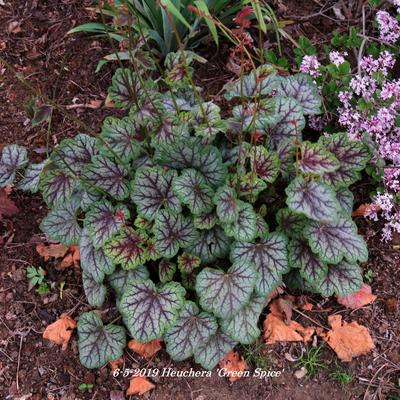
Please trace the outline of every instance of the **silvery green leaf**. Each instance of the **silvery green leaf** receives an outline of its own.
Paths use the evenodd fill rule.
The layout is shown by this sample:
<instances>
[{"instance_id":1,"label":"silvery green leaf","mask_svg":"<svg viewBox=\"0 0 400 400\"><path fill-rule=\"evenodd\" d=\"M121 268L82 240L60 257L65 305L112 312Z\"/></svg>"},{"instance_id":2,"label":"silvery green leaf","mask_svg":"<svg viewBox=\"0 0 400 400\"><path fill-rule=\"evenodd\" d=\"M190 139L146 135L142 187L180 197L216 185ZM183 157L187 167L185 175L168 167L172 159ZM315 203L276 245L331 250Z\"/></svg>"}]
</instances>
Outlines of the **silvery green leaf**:
<instances>
[{"instance_id":1,"label":"silvery green leaf","mask_svg":"<svg viewBox=\"0 0 400 400\"><path fill-rule=\"evenodd\" d=\"M232 237L236 240L243 241L251 241L256 237L257 233L257 216L252 205L243 201L239 200L237 203L238 207L238 216L236 220L232 223L226 224L224 228L225 232L228 236Z\"/></svg>"},{"instance_id":2,"label":"silvery green leaf","mask_svg":"<svg viewBox=\"0 0 400 400\"><path fill-rule=\"evenodd\" d=\"M208 230L214 227L218 221L218 219L217 215L215 211L211 211L211 212L203 214L195 215L193 217L193 223L195 227L196 228L202 230L206 229L207 230Z\"/></svg>"},{"instance_id":3,"label":"silvery green leaf","mask_svg":"<svg viewBox=\"0 0 400 400\"><path fill-rule=\"evenodd\" d=\"M159 278L161 283L165 283L169 282L173 280L173 277L176 271L176 264L171 262L167 259L165 258L160 261L158 270L159 274Z\"/></svg>"},{"instance_id":4,"label":"silvery green leaf","mask_svg":"<svg viewBox=\"0 0 400 400\"><path fill-rule=\"evenodd\" d=\"M278 224L277 230L282 233L289 237L298 237L302 236L302 234L307 222L307 218L302 214L295 212L288 208L283 208L278 211L276 215L276 219Z\"/></svg>"},{"instance_id":5,"label":"silvery green leaf","mask_svg":"<svg viewBox=\"0 0 400 400\"><path fill-rule=\"evenodd\" d=\"M39 186L46 204L50 207L53 207L68 202L71 198L73 192L77 184L77 180L66 174L58 170L49 170L41 176L40 182Z\"/></svg>"},{"instance_id":6,"label":"silvery green leaf","mask_svg":"<svg viewBox=\"0 0 400 400\"><path fill-rule=\"evenodd\" d=\"M106 286L101 283L99 283L90 275L83 272L82 275L82 279L84 291L88 302L92 307L100 308L104 303L107 290Z\"/></svg>"},{"instance_id":7,"label":"silvery green leaf","mask_svg":"<svg viewBox=\"0 0 400 400\"><path fill-rule=\"evenodd\" d=\"M45 160L40 163L36 164L30 164L26 169L24 173L24 177L18 182L18 188L25 191L29 191L35 194L39 190L39 186L40 176L44 168L47 164L49 160Z\"/></svg>"},{"instance_id":8,"label":"silvery green leaf","mask_svg":"<svg viewBox=\"0 0 400 400\"><path fill-rule=\"evenodd\" d=\"M256 146L250 153L250 162L253 170L257 175L259 177L269 183L275 182L279 172L280 162L278 156L276 152L270 151L264 146Z\"/></svg>"},{"instance_id":9,"label":"silvery green leaf","mask_svg":"<svg viewBox=\"0 0 400 400\"><path fill-rule=\"evenodd\" d=\"M321 175L328 172L332 172L338 169L340 165L339 161L336 158L333 154L329 152L322 146L318 143L311 143L306 141L301 144L300 149L301 157L298 163L298 167L299 171L305 174L310 174Z\"/></svg>"},{"instance_id":10,"label":"silvery green leaf","mask_svg":"<svg viewBox=\"0 0 400 400\"><path fill-rule=\"evenodd\" d=\"M354 198L353 194L349 189L344 187L337 190L336 195L338 201L341 207L342 212L346 215L351 216L353 209L354 202Z\"/></svg>"},{"instance_id":11,"label":"silvery green leaf","mask_svg":"<svg viewBox=\"0 0 400 400\"><path fill-rule=\"evenodd\" d=\"M107 277L107 279L110 285L114 290L118 296L122 295L128 287L130 281L138 281L145 280L149 278L149 273L146 267L142 265L140 265L135 268L128 270L121 268L117 267L113 273Z\"/></svg>"},{"instance_id":12,"label":"silvery green leaf","mask_svg":"<svg viewBox=\"0 0 400 400\"><path fill-rule=\"evenodd\" d=\"M2 154L0 162L0 188L14 183L16 175L16 171L24 167L28 164L28 158L27 151L25 148L15 144L11 144L13 145L8 145L3 148Z\"/></svg>"},{"instance_id":13,"label":"silvery green leaf","mask_svg":"<svg viewBox=\"0 0 400 400\"><path fill-rule=\"evenodd\" d=\"M238 206L238 202L235 191L231 186L225 185L219 188L215 194L213 199L216 206L216 212L221 222L226 223L232 223L237 220L239 213Z\"/></svg>"}]
</instances>

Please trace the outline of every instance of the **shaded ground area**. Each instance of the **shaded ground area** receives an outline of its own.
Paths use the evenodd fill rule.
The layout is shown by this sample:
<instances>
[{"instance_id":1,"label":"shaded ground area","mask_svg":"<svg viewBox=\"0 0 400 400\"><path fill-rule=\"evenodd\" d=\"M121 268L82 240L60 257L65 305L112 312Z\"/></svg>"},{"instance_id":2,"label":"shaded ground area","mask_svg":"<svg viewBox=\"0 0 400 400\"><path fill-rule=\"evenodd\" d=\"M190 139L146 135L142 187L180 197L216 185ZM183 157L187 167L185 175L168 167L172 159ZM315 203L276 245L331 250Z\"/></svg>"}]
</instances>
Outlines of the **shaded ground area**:
<instances>
[{"instance_id":1,"label":"shaded ground area","mask_svg":"<svg viewBox=\"0 0 400 400\"><path fill-rule=\"evenodd\" d=\"M79 364L76 334L65 352L41 338L44 328L64 313L70 312L73 318L90 309L82 290L80 270L72 268L61 270L55 263L43 261L35 252L35 244L44 240L38 225L47 210L38 196L14 192L12 197L20 211L16 216L1 223L0 230L0 399L121 399L128 385L128 378L113 378L109 366L91 372ZM352 375L352 382L344 387L331 379L331 373L338 370L335 354L325 347L322 352L323 368L311 379L296 379L292 373L298 368L292 360L306 350L302 344L291 344L261 347L263 369L283 371L280 378L267 379L245 378L232 384L215 372L211 378L155 378L156 389L147 397L160 400L175 399L218 400L234 398L252 400L261 399L395 399L400 397L398 382L400 375L400 335L398 301L400 297L400 282L399 278L400 256L398 243L383 244L376 233L378 227L359 220L364 235L369 239L370 261L364 268L365 272L372 271L374 276L371 285L378 298L372 305L353 311L344 310L333 301L314 296L308 298L316 307L297 320L306 326L312 324L309 318L326 326L328 315L337 312L347 321L355 320L368 327L376 344L376 350L342 367ZM98 100L104 101L112 73L112 67L107 67L98 74L93 73L97 64L105 52L98 41L65 34L70 28L91 18L90 0L33 1L0 1L0 53L43 94L69 109L70 114L79 118L97 131L103 118L112 111L101 105L96 108L87 108ZM31 129L22 106L33 96L5 67L0 65L0 147L14 142L29 147L31 156L40 158L45 151L47 137L52 145L64 137L76 134L79 130L75 124L58 113L54 112L50 131L42 127ZM290 29L293 35L304 33L321 43L337 24L331 9L326 12L331 19L323 17L316 1L279 1L274 2L281 15L296 17ZM217 96L223 81L233 75L225 69L224 57L210 57L210 63L198 74L208 96ZM182 370L199 367L190 363L171 363L165 352L161 352L148 365L128 350L125 359L127 368L143 367L172 368ZM46 279L51 289L49 294L40 297L29 285L25 275L27 265L41 266L47 271ZM104 306L104 318L111 321L116 315L113 299L109 299L109 307ZM92 393L81 393L77 387L82 383L94 383ZM216 84L208 84L217 73L220 78ZM242 354L249 356L250 351L242 350ZM357 193L364 192L361 188L355 188ZM222 49L220 54L227 54L227 49ZM60 287L62 282L66 282L61 292Z\"/></svg>"}]
</instances>

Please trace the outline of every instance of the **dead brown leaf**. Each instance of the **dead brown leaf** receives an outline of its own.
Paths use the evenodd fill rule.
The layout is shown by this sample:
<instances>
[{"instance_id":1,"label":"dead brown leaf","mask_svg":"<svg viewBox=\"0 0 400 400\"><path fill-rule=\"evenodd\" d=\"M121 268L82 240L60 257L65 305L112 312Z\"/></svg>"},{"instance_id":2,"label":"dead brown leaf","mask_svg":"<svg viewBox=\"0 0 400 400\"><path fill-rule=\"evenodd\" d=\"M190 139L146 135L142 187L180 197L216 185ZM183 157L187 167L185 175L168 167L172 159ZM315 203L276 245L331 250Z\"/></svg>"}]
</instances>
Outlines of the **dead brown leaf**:
<instances>
[{"instance_id":1,"label":"dead brown leaf","mask_svg":"<svg viewBox=\"0 0 400 400\"><path fill-rule=\"evenodd\" d=\"M302 341L305 343L310 340L315 331L315 327L304 327L296 321L288 320L288 308L290 304L287 300L286 303L279 302L280 298L272 302L270 306L270 312L264 322L264 337L267 344L273 344L277 342L296 341ZM287 310L282 311L282 303Z\"/></svg>"},{"instance_id":2,"label":"dead brown leaf","mask_svg":"<svg viewBox=\"0 0 400 400\"><path fill-rule=\"evenodd\" d=\"M342 323L342 315L332 315L327 318L332 329L326 333L324 332L319 332L319 334L336 353L340 360L344 362L350 362L354 356L355 357L366 354L370 351L375 348L374 344L368 330L365 326L360 325L355 321L348 323L344 321Z\"/></svg>"},{"instance_id":3,"label":"dead brown leaf","mask_svg":"<svg viewBox=\"0 0 400 400\"><path fill-rule=\"evenodd\" d=\"M152 358L162 347L161 346L161 340L159 339L155 339L149 342L145 343L141 343L134 339L133 339L128 342L128 348L148 360Z\"/></svg>"},{"instance_id":4,"label":"dead brown leaf","mask_svg":"<svg viewBox=\"0 0 400 400\"><path fill-rule=\"evenodd\" d=\"M229 381L233 382L239 380L243 376L243 372L248 368L246 361L241 358L237 352L232 351L225 355L225 356L219 363L219 367L225 371L225 376L228 377Z\"/></svg>"},{"instance_id":5,"label":"dead brown leaf","mask_svg":"<svg viewBox=\"0 0 400 400\"><path fill-rule=\"evenodd\" d=\"M61 244L52 244L46 245L42 243L38 243L36 247L36 250L39 255L44 258L45 261L47 261L51 258L60 258L65 256L68 251L68 246L65 246Z\"/></svg>"},{"instance_id":6,"label":"dead brown leaf","mask_svg":"<svg viewBox=\"0 0 400 400\"><path fill-rule=\"evenodd\" d=\"M121 357L115 360L108 361L111 367L113 373L117 368L118 368L123 365L124 361L124 357L122 355Z\"/></svg>"},{"instance_id":7,"label":"dead brown leaf","mask_svg":"<svg viewBox=\"0 0 400 400\"><path fill-rule=\"evenodd\" d=\"M352 217L355 217L364 216L367 211L376 211L376 212L380 211L380 207L377 205L370 204L368 203L363 203L365 204L361 204L352 214Z\"/></svg>"},{"instance_id":8,"label":"dead brown leaf","mask_svg":"<svg viewBox=\"0 0 400 400\"><path fill-rule=\"evenodd\" d=\"M63 314L58 320L48 326L45 330L43 334L43 338L51 341L57 344L62 345L62 350L66 350L69 341L73 332L77 325L75 321L67 315Z\"/></svg>"},{"instance_id":9,"label":"dead brown leaf","mask_svg":"<svg viewBox=\"0 0 400 400\"><path fill-rule=\"evenodd\" d=\"M337 296L337 302L345 307L353 309L363 307L363 306L371 303L375 300L377 296L372 293L371 287L367 284L363 284L362 288L357 292L353 294L345 296Z\"/></svg>"},{"instance_id":10,"label":"dead brown leaf","mask_svg":"<svg viewBox=\"0 0 400 400\"><path fill-rule=\"evenodd\" d=\"M79 246L70 246L68 250L68 254L64 257L60 264L61 269L62 268L66 268L79 265L80 259L80 255Z\"/></svg>"},{"instance_id":11,"label":"dead brown leaf","mask_svg":"<svg viewBox=\"0 0 400 400\"><path fill-rule=\"evenodd\" d=\"M8 33L15 34L21 32L21 29L20 22L16 21L13 21L8 24L8 28L7 29Z\"/></svg>"},{"instance_id":12,"label":"dead brown leaf","mask_svg":"<svg viewBox=\"0 0 400 400\"><path fill-rule=\"evenodd\" d=\"M0 221L2 220L3 216L7 217L11 217L19 211L15 204L8 196L10 192L10 191L5 188L1 188L0 191Z\"/></svg>"},{"instance_id":13,"label":"dead brown leaf","mask_svg":"<svg viewBox=\"0 0 400 400\"><path fill-rule=\"evenodd\" d=\"M155 385L149 381L149 380L144 377L135 377L130 380L129 388L128 388L126 393L128 396L131 395L137 394L142 395L155 388Z\"/></svg>"}]
</instances>

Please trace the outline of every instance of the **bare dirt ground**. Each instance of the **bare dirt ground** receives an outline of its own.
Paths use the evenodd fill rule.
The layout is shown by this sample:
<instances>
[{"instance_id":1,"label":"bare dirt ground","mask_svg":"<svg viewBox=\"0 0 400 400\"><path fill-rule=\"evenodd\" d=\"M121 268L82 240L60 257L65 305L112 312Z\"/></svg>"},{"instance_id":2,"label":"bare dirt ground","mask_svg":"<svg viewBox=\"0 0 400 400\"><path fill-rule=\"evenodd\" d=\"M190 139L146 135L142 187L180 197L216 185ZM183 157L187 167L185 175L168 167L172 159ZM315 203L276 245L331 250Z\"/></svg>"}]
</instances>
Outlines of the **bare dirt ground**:
<instances>
[{"instance_id":1,"label":"bare dirt ground","mask_svg":"<svg viewBox=\"0 0 400 400\"><path fill-rule=\"evenodd\" d=\"M56 320L63 313L73 311L72 316L76 320L80 313L90 309L82 292L80 268L60 269L56 263L43 261L36 252L35 244L44 240L38 226L47 210L39 196L14 191L12 197L19 209L17 215L0 223L0 399L65 399L122 399L128 385L128 378L113 378L109 365L93 372L84 368L79 364L76 334L71 340L67 350L62 351L41 337L45 327ZM325 367L311 379L296 379L293 374L297 368L288 355L295 357L305 350L304 345L297 343L262 347L267 369L283 371L282 377L264 380L248 377L232 383L214 373L211 378L157 378L153 380L157 387L145 398L164 400L280 399L399 399L400 357L400 331L398 302L400 298L400 256L398 242L387 244L381 242L377 233L379 227L362 221L358 221L369 243L370 261L362 268L373 271L374 277L371 285L378 298L373 304L354 311L345 310L333 300L324 300L318 296L309 296L308 300L316 306L306 314L308 319L298 315L296 319L307 327L310 318L326 326L328 314L340 313L346 321L355 320L368 327L376 346L374 351L343 366L353 377L351 384L341 386L330 378L330 374L337 369L335 354L327 348L323 347L322 358ZM0 54L35 86L38 92L69 108L69 112L97 131L104 117L112 112L102 105L95 109L77 106L88 104L95 99L104 101L112 73L112 67L107 67L97 74L93 73L97 63L105 52L104 43L79 35L65 35L75 25L91 19L90 0L11 0L0 1ZM46 127L30 128L23 106L33 95L9 70L0 64L0 148L12 142L27 146L32 157L40 159L44 154L47 137L53 145L65 137L74 135L81 129L56 111L53 115L50 132ZM277 1L275 5L282 16L290 16L295 22L290 28L293 34L307 33L315 41L323 42L337 23L317 13L321 8L316 1ZM189 362L172 363L163 350L149 364L128 350L126 356L126 367L170 367L180 370L199 367ZM51 289L48 295L40 296L27 284L26 269L28 265L41 266L47 272L46 279ZM211 58L206 71L201 71L199 78L205 86L216 71L222 76L231 74L224 69L224 56ZM94 383L93 391L82 393L77 387L82 383ZM115 311L110 300L109 307L105 307L105 317L111 320ZM210 97L218 92L221 85L206 89ZM354 188L361 202L362 186ZM60 282L66 282L60 297Z\"/></svg>"}]
</instances>

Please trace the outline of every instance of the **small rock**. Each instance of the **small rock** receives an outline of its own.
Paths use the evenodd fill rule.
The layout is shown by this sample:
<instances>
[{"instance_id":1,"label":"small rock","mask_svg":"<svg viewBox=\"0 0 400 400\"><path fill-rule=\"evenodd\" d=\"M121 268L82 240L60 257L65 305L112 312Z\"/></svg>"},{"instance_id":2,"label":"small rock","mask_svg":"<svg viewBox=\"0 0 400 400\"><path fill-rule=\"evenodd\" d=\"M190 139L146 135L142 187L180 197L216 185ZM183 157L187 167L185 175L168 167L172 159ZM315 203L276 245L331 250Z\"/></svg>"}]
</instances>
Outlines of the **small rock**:
<instances>
[{"instance_id":1,"label":"small rock","mask_svg":"<svg viewBox=\"0 0 400 400\"><path fill-rule=\"evenodd\" d=\"M294 375L297 379L301 379L304 378L307 373L307 371L305 367L301 367L299 370L295 371Z\"/></svg>"}]
</instances>

